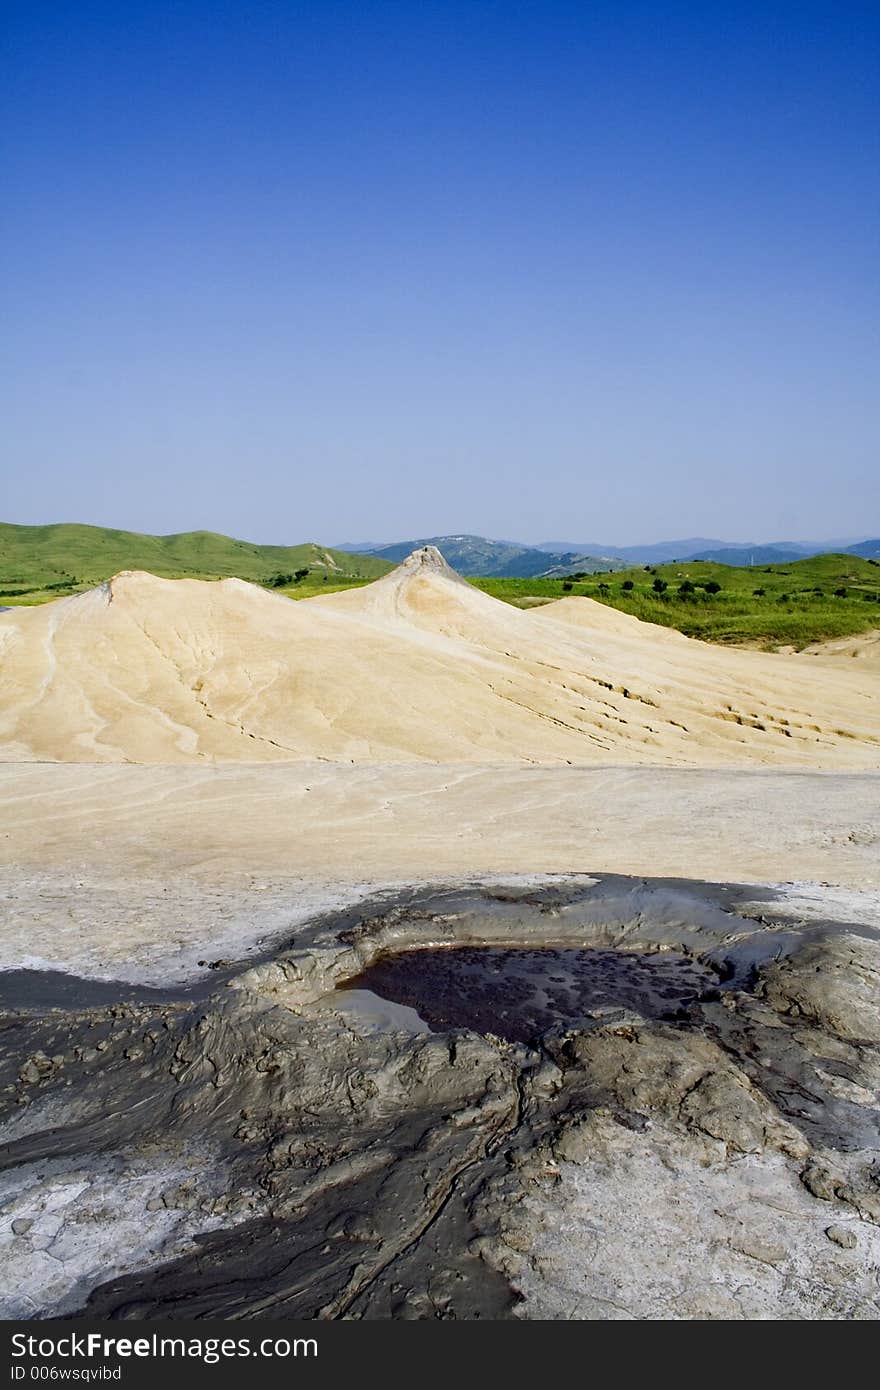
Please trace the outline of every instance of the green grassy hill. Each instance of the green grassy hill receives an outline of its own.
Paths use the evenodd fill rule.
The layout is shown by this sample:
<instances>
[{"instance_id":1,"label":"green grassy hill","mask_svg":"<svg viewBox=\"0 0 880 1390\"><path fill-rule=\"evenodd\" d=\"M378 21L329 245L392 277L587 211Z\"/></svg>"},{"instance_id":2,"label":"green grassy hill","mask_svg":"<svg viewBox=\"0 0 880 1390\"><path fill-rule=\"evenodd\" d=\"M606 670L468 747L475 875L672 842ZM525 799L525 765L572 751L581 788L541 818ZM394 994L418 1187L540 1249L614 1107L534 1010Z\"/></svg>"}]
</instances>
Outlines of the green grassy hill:
<instances>
[{"instance_id":1,"label":"green grassy hill","mask_svg":"<svg viewBox=\"0 0 880 1390\"><path fill-rule=\"evenodd\" d=\"M297 586L315 593L316 582L321 590L376 578L393 568L386 560L333 550L311 543L288 547L259 545L210 532L199 531L166 536L155 536L78 524L23 526L0 523L0 605L31 604L87 589L125 569L143 569L160 576L214 579L233 576L266 584L307 569Z\"/></svg>"},{"instance_id":2,"label":"green grassy hill","mask_svg":"<svg viewBox=\"0 0 880 1390\"><path fill-rule=\"evenodd\" d=\"M591 597L647 621L674 627L690 636L721 643L754 643L769 647L791 645L798 648L814 642L880 628L880 562L848 554L827 554L780 564L742 568L711 562L689 561L618 571L611 575L570 576L566 579L480 579L472 581L483 591L517 605L526 607L531 599L556 599L568 593Z\"/></svg>"}]
</instances>

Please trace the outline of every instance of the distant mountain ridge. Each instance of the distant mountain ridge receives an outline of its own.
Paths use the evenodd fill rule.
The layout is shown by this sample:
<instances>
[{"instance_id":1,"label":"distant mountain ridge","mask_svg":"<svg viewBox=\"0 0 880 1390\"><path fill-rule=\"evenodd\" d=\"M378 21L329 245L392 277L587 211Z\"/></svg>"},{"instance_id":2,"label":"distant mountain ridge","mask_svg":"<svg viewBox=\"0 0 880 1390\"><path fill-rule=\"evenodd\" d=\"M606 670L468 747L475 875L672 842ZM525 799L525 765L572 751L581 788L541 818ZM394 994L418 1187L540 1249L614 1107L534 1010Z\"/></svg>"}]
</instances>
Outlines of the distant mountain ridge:
<instances>
[{"instance_id":1,"label":"distant mountain ridge","mask_svg":"<svg viewBox=\"0 0 880 1390\"><path fill-rule=\"evenodd\" d=\"M739 567L748 567L754 565L767 565L788 563L794 560L810 558L811 552L799 550L789 546L773 545L752 545L754 546L725 547L703 551L683 558L689 561L707 561Z\"/></svg>"},{"instance_id":2,"label":"distant mountain ridge","mask_svg":"<svg viewBox=\"0 0 880 1390\"><path fill-rule=\"evenodd\" d=\"M846 553L860 556L866 559L875 559L880 560L880 538L869 539L847 548Z\"/></svg>"},{"instance_id":3,"label":"distant mountain ridge","mask_svg":"<svg viewBox=\"0 0 880 1390\"><path fill-rule=\"evenodd\" d=\"M724 548L735 543L708 538L699 537L631 546L617 546L594 542L577 543L539 542L539 548L543 550L596 554L602 556L611 556L627 565L651 563L658 564L679 559L689 558L699 552Z\"/></svg>"},{"instance_id":4,"label":"distant mountain ridge","mask_svg":"<svg viewBox=\"0 0 880 1390\"><path fill-rule=\"evenodd\" d=\"M843 547L832 541L813 545L783 542L762 545L724 546L674 558L708 561L739 567L787 563L793 560L810 558L820 554L849 554L867 558L876 558L880 553L880 541L867 541Z\"/></svg>"},{"instance_id":5,"label":"distant mountain ridge","mask_svg":"<svg viewBox=\"0 0 880 1390\"><path fill-rule=\"evenodd\" d=\"M760 543L744 541L728 541L704 538L690 538L650 544L630 546L603 546L596 543L566 543L540 542L541 550L560 549L622 558L628 565L668 563L672 561L705 560L737 566L755 564L779 563L826 553L858 554L865 558L876 558L880 540L868 539L856 543L838 538L819 541L777 541Z\"/></svg>"},{"instance_id":6,"label":"distant mountain ridge","mask_svg":"<svg viewBox=\"0 0 880 1390\"><path fill-rule=\"evenodd\" d=\"M622 567L622 561L576 552L551 552L513 542L494 540L484 537L460 534L412 539L376 548L363 553L398 565L414 550L430 544L440 550L449 565L464 576L533 578L553 572L580 569L602 571Z\"/></svg>"},{"instance_id":7,"label":"distant mountain ridge","mask_svg":"<svg viewBox=\"0 0 880 1390\"><path fill-rule=\"evenodd\" d=\"M735 542L699 537L633 546L609 546L597 542L545 541L535 545L471 535L446 535L375 545L364 541L357 546L358 552L399 563L415 548L428 544L435 545L454 568L464 575L490 577L551 577L580 570L599 572L647 564L658 565L674 561L702 560L742 567L782 563L823 553L853 554L866 558L880 558L880 540L871 539L848 544L837 539L817 542L780 541L768 543ZM345 551L350 547L344 543L336 548Z\"/></svg>"}]
</instances>

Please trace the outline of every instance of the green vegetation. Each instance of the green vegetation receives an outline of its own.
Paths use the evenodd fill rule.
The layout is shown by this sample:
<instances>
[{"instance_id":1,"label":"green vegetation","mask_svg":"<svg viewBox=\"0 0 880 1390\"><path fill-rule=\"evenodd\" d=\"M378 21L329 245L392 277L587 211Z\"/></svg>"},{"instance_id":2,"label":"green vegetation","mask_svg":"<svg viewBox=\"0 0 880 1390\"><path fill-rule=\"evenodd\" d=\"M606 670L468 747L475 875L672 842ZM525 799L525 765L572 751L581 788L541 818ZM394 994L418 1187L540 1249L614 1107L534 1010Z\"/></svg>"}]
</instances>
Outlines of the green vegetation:
<instances>
[{"instance_id":1,"label":"green vegetation","mask_svg":"<svg viewBox=\"0 0 880 1390\"><path fill-rule=\"evenodd\" d=\"M572 594L590 597L643 620L674 627L688 635L720 643L751 643L764 646L792 645L799 648L811 643L880 628L880 562L848 554L828 554L770 566L745 568L695 561L623 570L610 575L541 579L486 578L470 580L485 593L522 607Z\"/></svg>"},{"instance_id":2,"label":"green vegetation","mask_svg":"<svg viewBox=\"0 0 880 1390\"><path fill-rule=\"evenodd\" d=\"M385 560L329 549L310 543L289 547L260 545L204 531L160 537L78 524L23 526L0 523L0 605L35 604L90 588L124 569L143 569L160 576L216 579L233 576L281 589L290 583L303 592L328 592L353 580L362 582L379 577L393 567Z\"/></svg>"},{"instance_id":3,"label":"green vegetation","mask_svg":"<svg viewBox=\"0 0 880 1390\"><path fill-rule=\"evenodd\" d=\"M374 581L366 578L334 575L313 571L303 580L290 585L277 588L277 592L292 599L304 599L362 587Z\"/></svg>"}]
</instances>

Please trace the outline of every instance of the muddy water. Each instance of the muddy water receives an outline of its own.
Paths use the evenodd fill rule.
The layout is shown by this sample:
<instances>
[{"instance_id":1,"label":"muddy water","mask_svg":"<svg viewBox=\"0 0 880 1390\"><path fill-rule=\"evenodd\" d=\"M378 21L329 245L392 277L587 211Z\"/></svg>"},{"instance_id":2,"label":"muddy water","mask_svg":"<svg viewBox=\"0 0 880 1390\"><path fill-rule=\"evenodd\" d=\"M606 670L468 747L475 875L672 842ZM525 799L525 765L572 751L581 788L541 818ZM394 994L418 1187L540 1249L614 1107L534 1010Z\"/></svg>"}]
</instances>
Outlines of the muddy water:
<instances>
[{"instance_id":1,"label":"muddy water","mask_svg":"<svg viewBox=\"0 0 880 1390\"><path fill-rule=\"evenodd\" d=\"M690 1005L718 987L718 977L710 969L674 952L642 953L595 949L555 948L447 947L409 950L380 957L372 966L340 987L345 990L367 990L380 997L413 1008L433 1031L467 1028L526 1043L556 1025L606 1008L627 1007L654 1019L682 1019Z\"/></svg>"}]
</instances>

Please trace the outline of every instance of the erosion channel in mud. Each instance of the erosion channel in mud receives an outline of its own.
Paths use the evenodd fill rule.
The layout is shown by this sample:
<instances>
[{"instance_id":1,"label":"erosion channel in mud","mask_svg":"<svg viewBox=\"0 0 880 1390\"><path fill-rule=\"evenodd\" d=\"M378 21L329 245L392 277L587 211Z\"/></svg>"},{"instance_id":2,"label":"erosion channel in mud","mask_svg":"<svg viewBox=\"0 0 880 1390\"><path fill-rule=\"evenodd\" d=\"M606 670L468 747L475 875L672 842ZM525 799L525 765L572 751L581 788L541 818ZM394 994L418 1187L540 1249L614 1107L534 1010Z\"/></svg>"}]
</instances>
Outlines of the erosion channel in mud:
<instances>
[{"instance_id":1,"label":"erosion channel in mud","mask_svg":"<svg viewBox=\"0 0 880 1390\"><path fill-rule=\"evenodd\" d=\"M443 947L411 950L384 956L339 989L368 990L382 998L413 1008L435 1033L466 1027L515 1042L530 1043L554 1026L614 1007L632 1008L646 1017L678 1022L687 1016L688 1007L701 998L717 997L718 974L674 952L648 954L598 949L555 948Z\"/></svg>"}]
</instances>

